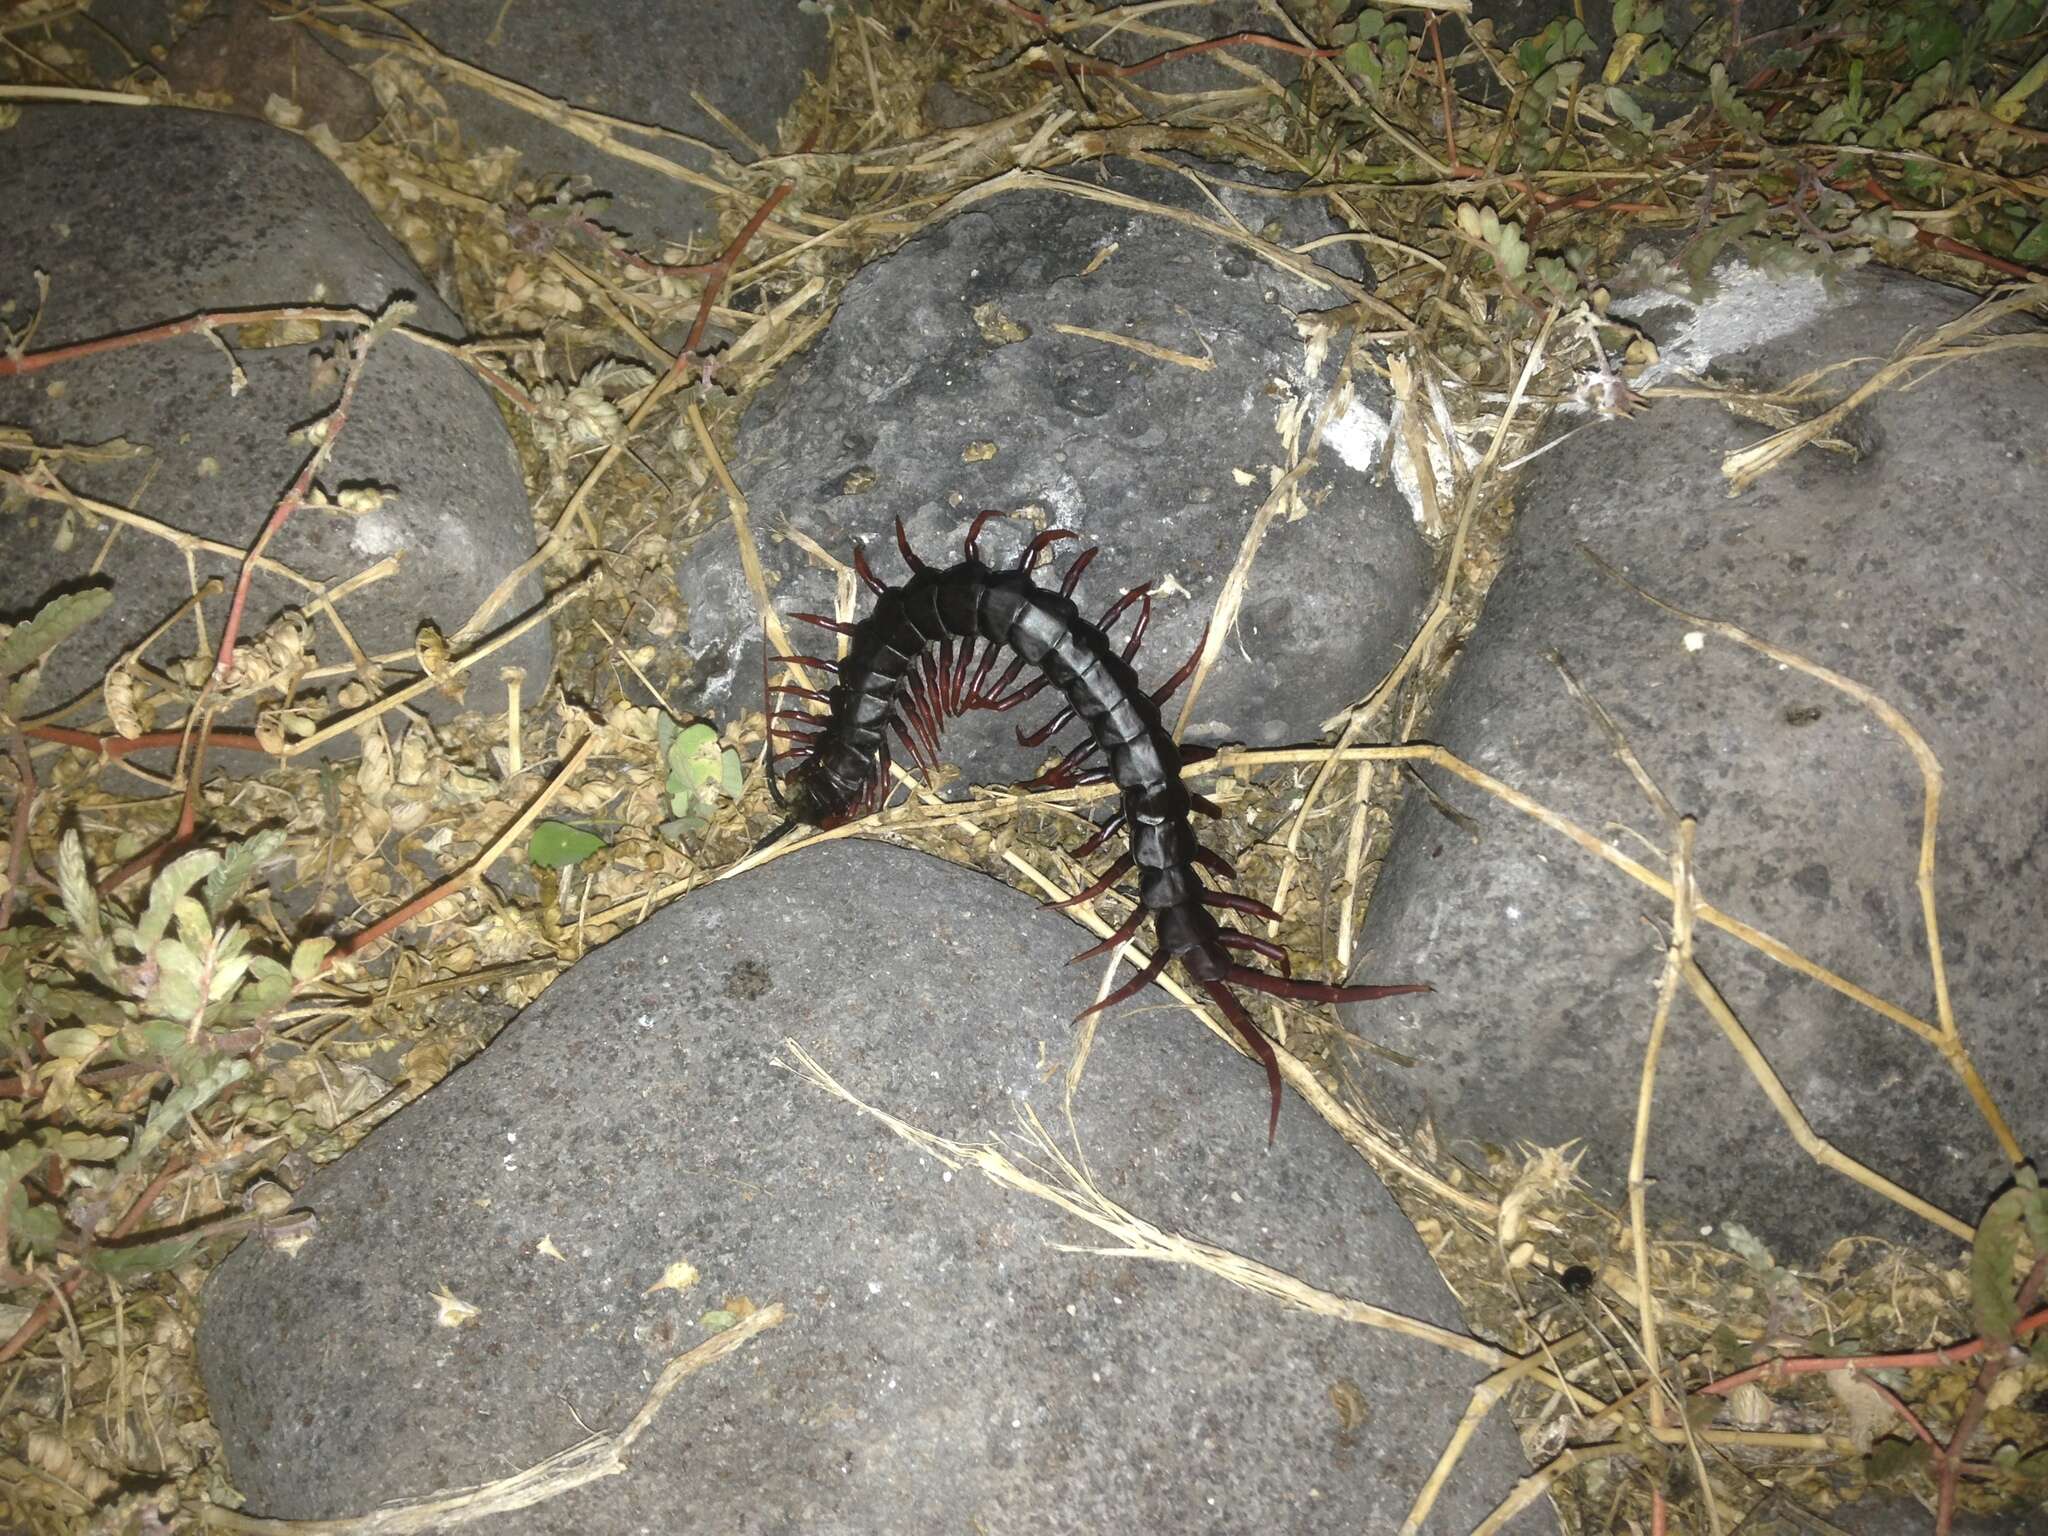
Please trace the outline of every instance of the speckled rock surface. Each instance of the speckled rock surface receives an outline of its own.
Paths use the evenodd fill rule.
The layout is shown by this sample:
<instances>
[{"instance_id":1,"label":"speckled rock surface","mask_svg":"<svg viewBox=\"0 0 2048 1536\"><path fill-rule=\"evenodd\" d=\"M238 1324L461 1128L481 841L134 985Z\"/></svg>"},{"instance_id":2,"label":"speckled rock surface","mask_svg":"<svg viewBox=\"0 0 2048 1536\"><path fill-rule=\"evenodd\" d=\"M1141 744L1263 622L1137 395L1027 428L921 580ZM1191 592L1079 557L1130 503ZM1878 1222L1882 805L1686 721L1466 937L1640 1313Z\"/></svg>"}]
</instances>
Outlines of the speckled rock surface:
<instances>
[{"instance_id":1,"label":"speckled rock surface","mask_svg":"<svg viewBox=\"0 0 2048 1536\"><path fill-rule=\"evenodd\" d=\"M1014 1140L1024 1102L1063 1135L1062 1066L1094 977L1063 965L1080 930L984 877L870 842L814 849L697 893L580 962L483 1054L298 1192L320 1230L297 1256L245 1243L208 1287L200 1357L237 1486L267 1515L335 1515L501 1476L629 1419L664 1363L700 1341L709 1309L783 1303L791 1319L686 1383L641 1444L630 1473L495 1522L493 1532L1259 1531L1394 1530L1463 1408L1476 1368L1431 1346L1296 1311L1188 1267L1050 1246L1117 1247L1106 1233L915 1150L872 1118L784 1068L790 1036L867 1103L953 1141ZM1105 1019L1074 1105L1080 1143L1099 1188L1143 1219L1262 1260L1327 1289L1456 1328L1456 1308L1417 1238L1368 1170L1321 1121L1290 1099L1269 1152L1261 1074L1152 993ZM1481 1426L1426 1530L1468 1532L1525 1472L1518 1443L1498 1416ZM479 1309L461 1329L436 1327L436 1291ZM685 1292L655 1285L679 1261L702 1276ZM1525 1536L1554 1527L1535 1509L1509 1527ZM1338 1414L1355 1391L1367 1416Z\"/></svg>"},{"instance_id":2,"label":"speckled rock surface","mask_svg":"<svg viewBox=\"0 0 2048 1536\"><path fill-rule=\"evenodd\" d=\"M1665 831L1545 656L1556 649L1697 830L1700 895L1927 1021L1937 1016L1914 880L1923 788L1909 751L1870 712L1842 693L1654 608L1594 570L1582 543L1653 593L1791 648L1876 690L1920 729L1946 770L1935 888L1960 1034L2024 1146L2048 1145L2048 1039L2038 1025L2048 988L2038 943L2048 904L2039 858L2048 817L2048 701L2038 660L2048 649L2047 356L2035 350L1952 364L1908 393L1882 393L1844 427L1856 456L1809 451L1731 500L1721 456L1764 435L1708 401L1664 400L1641 417L1590 426L1537 463L1506 565L1429 731L1452 750L1662 870ZM1367 921L1363 947L1375 971L1434 982L1425 1010L1402 999L1348 1011L1350 1027L1421 1059L1380 1084L1396 1115L1430 1111L1448 1137L1550 1145L1585 1138L1587 1174L1610 1192L1623 1183L1669 903L1489 797L1425 769L1477 836L1410 796ZM1766 960L1722 933L1702 930L1698 957L1819 1135L1968 1222L2007 1175L1997 1144L1938 1054L1905 1028ZM1652 1214L1702 1227L1739 1222L1795 1262L1863 1230L1944 1242L1943 1234L1808 1159L1704 1012L1688 1002L1676 1014L1659 1073L1649 1164ZM1779 383L1836 359L1886 356L1909 330L1953 318L1968 298L1893 274L1822 275L1743 261L1721 267L1705 304L1666 290L1621 301L1658 339L1673 372L1710 367L1754 384Z\"/></svg>"},{"instance_id":3,"label":"speckled rock surface","mask_svg":"<svg viewBox=\"0 0 2048 1536\"><path fill-rule=\"evenodd\" d=\"M0 250L0 298L17 330L37 308L35 270L51 274L50 293L31 345L41 348L147 326L209 309L315 302L378 309L400 295L417 303L416 325L450 336L462 329L339 173L303 143L276 129L234 116L174 111L32 105L0 139L0 204L25 211ZM322 484L331 492L372 484L394 492L382 507L353 517L302 509L286 523L267 553L315 583L335 583L396 554L398 573L339 599L339 609L365 653L395 655L398 674L417 674L413 638L424 620L452 633L534 548L531 515L508 433L484 387L451 358L392 336L373 351L349 422ZM234 394L229 357L203 336L187 336L70 362L0 385L0 417L43 445L124 442L140 453L60 456L50 466L69 488L241 551L254 539L310 449L291 433L328 410L339 390L334 331L312 346L246 347L226 332L249 387ZM117 593L107 617L55 652L38 699L46 707L98 684L106 668L189 598L193 581L174 546L138 528L95 523L60 503L14 493L0 529L0 609L15 617L56 587L95 574ZM308 588L264 572L254 585L242 635L257 634L284 607L308 604ZM544 625L502 653L539 684L552 659ZM198 650L189 617L145 653L157 665ZM350 659L331 622L313 618L312 643L323 664ZM231 590L240 559L198 552L195 577L221 576ZM531 581L500 616L507 621L542 598ZM207 635L218 638L228 598L208 600ZM28 455L10 448L0 462L21 470ZM453 707L429 696L430 713ZM331 678L301 694L340 686Z\"/></svg>"},{"instance_id":4,"label":"speckled rock surface","mask_svg":"<svg viewBox=\"0 0 2048 1536\"><path fill-rule=\"evenodd\" d=\"M807 72L821 76L827 67L829 28L822 10L756 0L607 0L601 5L505 5L502 0L414 0L401 17L449 55L570 105L671 132L625 135L625 139L701 176L718 174L717 151L744 162L778 150L777 124L798 100ZM600 221L638 241L683 241L716 223L714 199L700 184L594 151L587 142L493 94L453 79L436 80L472 151L507 143L521 152L520 172L544 180L573 174L608 200ZM360 15L350 19L366 35L381 30L376 19ZM738 129L738 134L698 104L699 95ZM375 49L349 50L360 64L376 57Z\"/></svg>"},{"instance_id":5,"label":"speckled rock surface","mask_svg":"<svg viewBox=\"0 0 2048 1536\"><path fill-rule=\"evenodd\" d=\"M793 543L771 537L786 521L841 561L864 539L885 579L901 580L891 526L900 515L924 558L949 564L978 509L1026 513L989 551L1014 551L1028 527L1069 528L1101 550L1080 591L1089 612L1143 580L1161 585L1141 673L1169 674L1195 647L1271 480L1289 461L1283 426L1297 422L1302 444L1330 399L1340 359L1298 334L1297 314L1342 306L1345 290L1271 267L1240 245L1163 217L1079 195L1143 198L1212 219L1216 210L1176 171L1112 159L1075 180L1076 192L1027 190L978 203L856 277L825 335L749 407L736 460L779 608L831 612L833 581ZM1377 682L1405 646L1421 608L1429 561L1409 494L1395 476L1373 477L1392 406L1368 370L1360 368L1356 399L1327 426L1317 464L1298 481L1307 515L1276 518L1257 554L1240 619L1197 703L1189 739L1276 744L1317 737L1320 720ZM696 706L721 716L760 706L760 627L729 526L703 537L681 562ZM1023 778L1042 758L1010 743L1012 717L978 714L952 725L946 748L975 780ZM1228 185L1239 173L1200 167L1241 223L1292 247L1331 232L1304 202ZM1145 353L1061 326L1122 337L1180 358ZM1348 273L1349 245L1319 253Z\"/></svg>"}]
</instances>

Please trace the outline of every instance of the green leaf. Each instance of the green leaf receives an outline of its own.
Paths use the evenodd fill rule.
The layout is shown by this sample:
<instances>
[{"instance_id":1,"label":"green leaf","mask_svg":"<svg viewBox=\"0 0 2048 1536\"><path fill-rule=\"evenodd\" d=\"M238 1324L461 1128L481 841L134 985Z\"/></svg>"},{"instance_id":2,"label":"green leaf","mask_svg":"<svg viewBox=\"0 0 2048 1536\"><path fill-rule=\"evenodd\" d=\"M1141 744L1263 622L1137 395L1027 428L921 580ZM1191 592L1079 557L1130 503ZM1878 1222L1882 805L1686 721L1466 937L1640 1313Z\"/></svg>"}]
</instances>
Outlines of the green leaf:
<instances>
[{"instance_id":1,"label":"green leaf","mask_svg":"<svg viewBox=\"0 0 2048 1536\"><path fill-rule=\"evenodd\" d=\"M199 1238L173 1238L151 1242L114 1246L91 1246L85 1251L84 1261L88 1267L111 1278L123 1280L172 1268L186 1259L199 1247Z\"/></svg>"},{"instance_id":2,"label":"green leaf","mask_svg":"<svg viewBox=\"0 0 2048 1536\"><path fill-rule=\"evenodd\" d=\"M208 875L203 895L208 912L217 920L238 897L259 868L272 859L283 845L285 833L278 829L268 829L237 843L229 849L217 868Z\"/></svg>"},{"instance_id":3,"label":"green leaf","mask_svg":"<svg viewBox=\"0 0 2048 1536\"><path fill-rule=\"evenodd\" d=\"M1730 127L1743 134L1760 135L1764 126L1762 116L1739 98L1729 83L1725 64L1715 63L1710 73L1710 93L1714 106Z\"/></svg>"},{"instance_id":4,"label":"green leaf","mask_svg":"<svg viewBox=\"0 0 2048 1536\"><path fill-rule=\"evenodd\" d=\"M335 947L335 939L325 936L303 939L294 949L291 962L290 974L293 982L304 983L318 974L328 954Z\"/></svg>"},{"instance_id":5,"label":"green leaf","mask_svg":"<svg viewBox=\"0 0 2048 1536\"><path fill-rule=\"evenodd\" d=\"M184 854L165 867L152 883L148 904L135 929L136 947L146 955L152 952L163 937L179 902L193 886L213 872L221 863L221 855L213 849L201 849Z\"/></svg>"},{"instance_id":6,"label":"green leaf","mask_svg":"<svg viewBox=\"0 0 2048 1536\"><path fill-rule=\"evenodd\" d=\"M66 1028L48 1032L44 1038L44 1051L53 1058L83 1060L88 1059L97 1052L105 1038L90 1028Z\"/></svg>"},{"instance_id":7,"label":"green leaf","mask_svg":"<svg viewBox=\"0 0 2048 1536\"><path fill-rule=\"evenodd\" d=\"M1647 137L1654 132L1654 121L1627 93L1618 87L1608 86L1605 92L1606 103L1609 109L1637 132Z\"/></svg>"},{"instance_id":8,"label":"green leaf","mask_svg":"<svg viewBox=\"0 0 2048 1536\"><path fill-rule=\"evenodd\" d=\"M2013 260L2032 265L2048 264L2048 218L2044 218L2020 239L2013 252Z\"/></svg>"},{"instance_id":9,"label":"green leaf","mask_svg":"<svg viewBox=\"0 0 2048 1536\"><path fill-rule=\"evenodd\" d=\"M1931 1449L1922 1440L1914 1439L1888 1439L1877 1442L1865 1460L1865 1475L1868 1482L1878 1485L1897 1484L1928 1473L1932 1463Z\"/></svg>"},{"instance_id":10,"label":"green leaf","mask_svg":"<svg viewBox=\"0 0 2048 1536\"><path fill-rule=\"evenodd\" d=\"M102 946L104 937L100 917L98 899L89 874L81 841L75 831L66 831L60 841L59 858L59 890L63 905L74 930L90 950L97 950Z\"/></svg>"},{"instance_id":11,"label":"green leaf","mask_svg":"<svg viewBox=\"0 0 2048 1536\"><path fill-rule=\"evenodd\" d=\"M178 940L166 939L157 946L155 957L158 965L158 972L147 999L150 1009L163 1018L190 1022L201 1006L200 986L202 973L200 961L190 948Z\"/></svg>"},{"instance_id":12,"label":"green leaf","mask_svg":"<svg viewBox=\"0 0 2048 1536\"><path fill-rule=\"evenodd\" d=\"M110 588L96 587L60 595L45 603L33 618L15 628L0 644L0 677L12 677L26 670L72 633L100 616L112 602L113 594Z\"/></svg>"},{"instance_id":13,"label":"green leaf","mask_svg":"<svg viewBox=\"0 0 2048 1536\"><path fill-rule=\"evenodd\" d=\"M25 1189L17 1181L4 1187L4 1196L9 1218L9 1237L30 1251L46 1256L53 1253L62 1231L62 1223L56 1211L51 1206L29 1203Z\"/></svg>"},{"instance_id":14,"label":"green leaf","mask_svg":"<svg viewBox=\"0 0 2048 1536\"><path fill-rule=\"evenodd\" d=\"M568 867L606 848L604 840L596 834L560 821L544 820L534 826L529 847L529 857L534 864L542 868L557 869Z\"/></svg>"},{"instance_id":15,"label":"green leaf","mask_svg":"<svg viewBox=\"0 0 2048 1536\"><path fill-rule=\"evenodd\" d=\"M2016 1187L2005 1192L1994 1202L1978 1226L1969 1268L1972 1307L1978 1331L1995 1349L2011 1344L2018 1315L2013 1274L2025 1204L2030 1192Z\"/></svg>"},{"instance_id":16,"label":"green leaf","mask_svg":"<svg viewBox=\"0 0 2048 1536\"><path fill-rule=\"evenodd\" d=\"M128 1144L127 1139L119 1136L94 1135L83 1131L65 1130L53 1134L45 1133L40 1139L45 1150L54 1152L70 1161L92 1163L110 1161L122 1154Z\"/></svg>"},{"instance_id":17,"label":"green leaf","mask_svg":"<svg viewBox=\"0 0 2048 1536\"><path fill-rule=\"evenodd\" d=\"M120 1167L124 1173L139 1165L191 1114L202 1108L228 1086L250 1073L249 1063L242 1058L215 1056L206 1061L201 1070L176 1086L152 1110Z\"/></svg>"}]
</instances>

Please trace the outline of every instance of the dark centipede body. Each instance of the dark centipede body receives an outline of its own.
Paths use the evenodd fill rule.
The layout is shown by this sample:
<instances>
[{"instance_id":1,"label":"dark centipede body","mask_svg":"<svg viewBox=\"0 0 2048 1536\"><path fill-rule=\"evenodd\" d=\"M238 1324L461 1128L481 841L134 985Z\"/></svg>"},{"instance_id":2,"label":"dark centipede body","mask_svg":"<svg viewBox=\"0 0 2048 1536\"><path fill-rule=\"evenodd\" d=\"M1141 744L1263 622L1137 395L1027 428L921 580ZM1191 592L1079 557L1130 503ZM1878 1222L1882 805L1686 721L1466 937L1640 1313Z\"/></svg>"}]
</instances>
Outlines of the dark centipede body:
<instances>
[{"instance_id":1,"label":"dark centipede body","mask_svg":"<svg viewBox=\"0 0 2048 1536\"><path fill-rule=\"evenodd\" d=\"M1156 690L1144 690L1131 664L1150 616L1149 587L1134 588L1094 623L1083 617L1071 594L1096 551L1080 553L1055 591L1033 581L1031 570L1048 545L1075 535L1057 530L1034 538L1014 568L993 569L978 556L979 533L995 512L978 516L967 538L963 562L938 570L917 559L899 521L896 541L912 574L902 586L885 586L856 550L855 568L876 596L873 611L852 626L805 613L793 616L850 636L846 656L779 658L836 674L836 684L823 692L784 685L776 691L827 705L827 715L773 710L770 729L795 743L796 768L769 781L795 822L831 827L878 809L888 789L892 735L927 772L935 760L942 721L971 709L1009 710L1052 685L1066 704L1046 726L1018 739L1034 746L1077 719L1088 732L1083 743L1028 788L1114 781L1122 805L1076 852L1087 858L1121 828L1128 848L1092 886L1057 906L1093 899L1136 872L1137 908L1118 932L1074 958L1078 961L1112 951L1134 936L1148 914L1156 927L1155 955L1138 973L1084 1013L1083 1018L1135 995L1175 958L1214 1001L1266 1069L1271 1097L1269 1141L1277 1127L1281 1080L1275 1051L1231 989L1240 987L1308 1001L1361 1001L1429 989L1423 985L1343 986L1292 980L1286 950L1270 941L1220 925L1211 907L1277 920L1263 902L1205 885L1197 866L1228 877L1232 866L1195 838L1190 813L1218 814L1216 806L1186 787L1180 772L1189 755L1165 728L1159 708L1192 674L1194 657ZM1133 604L1139 609L1128 639L1115 641L1109 630ZM1231 951L1260 956L1281 969L1277 976L1238 962ZM1004 651L1012 658L1000 677L990 676ZM1027 667L1040 675L1015 687Z\"/></svg>"}]
</instances>

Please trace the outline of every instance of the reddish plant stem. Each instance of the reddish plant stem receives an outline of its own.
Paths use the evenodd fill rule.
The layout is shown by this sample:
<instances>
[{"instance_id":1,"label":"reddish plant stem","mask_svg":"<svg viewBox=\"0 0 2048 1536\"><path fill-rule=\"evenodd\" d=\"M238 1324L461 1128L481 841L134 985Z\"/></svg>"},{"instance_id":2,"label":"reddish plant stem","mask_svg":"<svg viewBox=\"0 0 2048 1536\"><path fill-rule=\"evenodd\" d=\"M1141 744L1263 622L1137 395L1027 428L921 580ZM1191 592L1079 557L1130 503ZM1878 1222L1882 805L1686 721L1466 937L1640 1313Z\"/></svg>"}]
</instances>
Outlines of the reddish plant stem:
<instances>
[{"instance_id":1,"label":"reddish plant stem","mask_svg":"<svg viewBox=\"0 0 2048 1536\"><path fill-rule=\"evenodd\" d=\"M108 1235L109 1242L131 1236L149 1209L175 1176L184 1171L185 1163L174 1158L149 1184ZM41 1303L15 1333L0 1348L0 1364L7 1362L33 1342L63 1310L59 1295L51 1294ZM92 1271L81 1264L57 1286L63 1300L69 1300Z\"/></svg>"},{"instance_id":2,"label":"reddish plant stem","mask_svg":"<svg viewBox=\"0 0 2048 1536\"><path fill-rule=\"evenodd\" d=\"M8 889L0 898L0 931L11 925L15 899L21 884L32 823L33 804L38 788L28 745L18 728L11 734L10 749L19 777L7 871ZM4 1251L0 1251L0 1261L4 1261Z\"/></svg>"},{"instance_id":3,"label":"reddish plant stem","mask_svg":"<svg viewBox=\"0 0 2048 1536\"><path fill-rule=\"evenodd\" d=\"M1704 1395L1724 1395L1749 1382L1773 1377L1844 1370L1889 1369L1924 1369L1956 1364L1981 1354L1989 1346L1978 1337L1956 1345L1927 1350L1845 1357L1814 1356L1790 1358L1778 1357L1723 1377L1699 1389ZM2048 1308L2024 1317L2015 1327L2015 1338L2025 1337L2048 1326Z\"/></svg>"},{"instance_id":4,"label":"reddish plant stem","mask_svg":"<svg viewBox=\"0 0 2048 1536\"><path fill-rule=\"evenodd\" d=\"M1956 1497L1968 1444L1988 1410L1988 1397L1993 1384L2006 1368L2013 1352L2009 1348L1988 1349L1977 1373L1977 1379L1945 1451L1938 1452L1939 1474L1935 1536L1948 1536L1952 1528ZM2048 1254L2038 1255L2016 1296L2016 1308L2023 1313L2039 1299L2044 1283L2048 1283ZM2015 1328L2015 1340L2022 1335Z\"/></svg>"},{"instance_id":5,"label":"reddish plant stem","mask_svg":"<svg viewBox=\"0 0 2048 1536\"><path fill-rule=\"evenodd\" d=\"M1455 127L1455 99L1448 80L1447 66L1436 16L1433 12L1426 16L1426 29L1432 42L1436 58L1436 70L1440 91L1449 164L1454 171L1464 170L1460 160Z\"/></svg>"},{"instance_id":6,"label":"reddish plant stem","mask_svg":"<svg viewBox=\"0 0 2048 1536\"><path fill-rule=\"evenodd\" d=\"M0 378L20 376L89 357L203 332L261 323L309 321L324 325L369 325L376 317L367 311L329 306L275 306L248 310L214 310L129 331L50 348L15 358L0 355ZM397 334L453 355L482 381L526 412L533 410L533 399L508 380L472 359L462 347L398 326Z\"/></svg>"},{"instance_id":7,"label":"reddish plant stem","mask_svg":"<svg viewBox=\"0 0 2048 1536\"><path fill-rule=\"evenodd\" d=\"M1239 32L1176 47L1133 63L1124 64L1083 55L1063 47L1064 63L1076 75L1123 78L1149 70L1188 56L1234 46L1255 46L1303 57L1336 57L1341 50L1313 47L1259 32Z\"/></svg>"},{"instance_id":8,"label":"reddish plant stem","mask_svg":"<svg viewBox=\"0 0 2048 1536\"><path fill-rule=\"evenodd\" d=\"M23 733L32 738L97 752L109 759L117 759L138 751L179 748L186 738L183 731L156 731L129 738L51 725L23 727ZM209 735L209 746L256 752L266 751L260 740L249 733L214 732Z\"/></svg>"},{"instance_id":9,"label":"reddish plant stem","mask_svg":"<svg viewBox=\"0 0 2048 1536\"><path fill-rule=\"evenodd\" d=\"M205 757L210 737L212 697L233 671L237 642L249 592L264 550L288 519L304 503L318 474L329 461L347 423L375 332L365 328L349 341L349 360L336 403L322 419L324 430L320 441L305 460L296 478L276 504L245 554L223 628L216 659L191 713L198 723L189 764L180 759L186 787L176 828L164 842L122 866L98 886L102 893L118 889L137 874L152 869L194 837Z\"/></svg>"},{"instance_id":10,"label":"reddish plant stem","mask_svg":"<svg viewBox=\"0 0 2048 1536\"><path fill-rule=\"evenodd\" d=\"M697 315L684 347L672 366L672 375L686 373L689 359L694 359L705 333L714 303L744 250L775 209L793 188L793 182L785 181L777 186L721 254L713 262L704 265L706 280Z\"/></svg>"}]
</instances>

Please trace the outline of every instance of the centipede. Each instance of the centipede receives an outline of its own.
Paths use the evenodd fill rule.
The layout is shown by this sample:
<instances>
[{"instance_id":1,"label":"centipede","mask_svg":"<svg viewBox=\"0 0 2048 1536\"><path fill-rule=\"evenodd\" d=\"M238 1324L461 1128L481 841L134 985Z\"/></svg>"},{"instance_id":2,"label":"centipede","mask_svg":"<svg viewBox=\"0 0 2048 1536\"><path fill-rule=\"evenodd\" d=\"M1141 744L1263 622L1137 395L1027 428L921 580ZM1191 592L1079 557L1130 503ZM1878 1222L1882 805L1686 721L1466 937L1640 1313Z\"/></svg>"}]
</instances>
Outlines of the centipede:
<instances>
[{"instance_id":1,"label":"centipede","mask_svg":"<svg viewBox=\"0 0 2048 1536\"><path fill-rule=\"evenodd\" d=\"M882 582L857 544L853 569L874 598L871 610L855 623L806 612L790 617L846 638L841 656L775 655L768 662L815 669L836 679L827 690L763 680L769 737L767 785L787 819L760 843L768 845L800 826L837 827L879 811L891 787L892 739L927 778L938 766L943 722L971 711L1009 712L1054 687L1065 701L1042 727L1015 732L1021 746L1038 748L1078 721L1085 735L1047 770L1017 788L1028 791L1113 782L1121 799L1073 855L1090 860L1121 830L1127 846L1088 887L1047 907L1067 908L1100 898L1136 875L1134 911L1114 933L1074 957L1076 963L1117 951L1151 918L1155 941L1151 957L1130 977L1076 1017L1077 1023L1135 996L1175 960L1230 1024L1268 1077L1270 1146L1277 1134L1282 1075L1273 1043L1252 1019L1236 989L1307 1002L1361 1002L1432 990L1427 984L1343 985L1297 979L1285 946L1218 921L1217 910L1277 924L1280 916L1263 901L1204 881L1203 872L1234 882L1234 866L1195 835L1192 816L1221 817L1218 805L1186 785L1182 768L1210 754L1175 740L1160 711L1194 672L1203 644L1158 687L1144 688L1133 665L1153 613L1150 582L1127 590L1091 623L1073 597L1098 548L1080 549L1055 586L1039 585L1034 573L1053 546L1079 535L1055 528L1033 536L1013 565L997 567L981 558L980 537L999 512L983 511L973 520L959 562L941 569L918 558L899 518L894 535L909 578L896 586ZM1267 961L1279 974L1245 963L1245 955ZM1130 631L1119 641L1111 633L1128 615Z\"/></svg>"}]
</instances>

